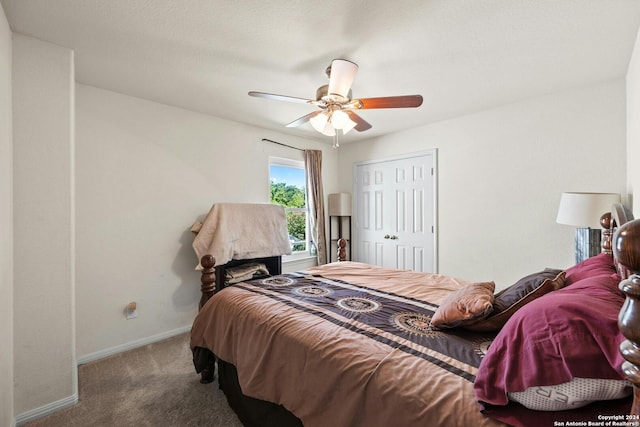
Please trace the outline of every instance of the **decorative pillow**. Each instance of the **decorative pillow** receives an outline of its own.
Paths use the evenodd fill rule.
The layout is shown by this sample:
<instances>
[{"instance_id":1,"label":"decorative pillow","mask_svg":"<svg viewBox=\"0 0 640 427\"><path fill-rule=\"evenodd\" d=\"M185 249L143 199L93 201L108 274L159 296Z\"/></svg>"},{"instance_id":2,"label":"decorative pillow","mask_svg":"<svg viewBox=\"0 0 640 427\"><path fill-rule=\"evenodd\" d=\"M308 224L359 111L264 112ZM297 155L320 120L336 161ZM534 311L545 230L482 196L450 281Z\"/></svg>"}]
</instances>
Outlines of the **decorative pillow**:
<instances>
[{"instance_id":1,"label":"decorative pillow","mask_svg":"<svg viewBox=\"0 0 640 427\"><path fill-rule=\"evenodd\" d=\"M511 286L501 291L495 295L495 299L493 305L493 310L489 316L472 324L464 326L467 329L478 331L499 331L507 321L515 312L526 304L552 291L562 288L565 283L565 274L562 270L552 269L546 269L540 272L534 273L524 277Z\"/></svg>"},{"instance_id":2,"label":"decorative pillow","mask_svg":"<svg viewBox=\"0 0 640 427\"><path fill-rule=\"evenodd\" d=\"M474 322L488 315L493 308L495 282L483 282L481 283L472 283L452 293L443 300L434 314L431 320L431 326L435 328L449 328L458 327L470 322Z\"/></svg>"},{"instance_id":3,"label":"decorative pillow","mask_svg":"<svg viewBox=\"0 0 640 427\"><path fill-rule=\"evenodd\" d=\"M493 405L507 405L509 393L520 392L532 387L562 384L576 378L624 379L620 366L624 360L617 349L624 338L618 329L617 318L625 297L617 287L619 280L616 273L605 276L587 277L571 285L545 295L527 304L515 313L498 334L480 364L474 385L476 396L479 401Z\"/></svg>"},{"instance_id":4,"label":"decorative pillow","mask_svg":"<svg viewBox=\"0 0 640 427\"><path fill-rule=\"evenodd\" d=\"M601 254L587 259L582 262L571 267L566 270L566 281L565 286L568 286L585 278L602 275L609 275L617 272L612 256L602 253Z\"/></svg>"}]
</instances>

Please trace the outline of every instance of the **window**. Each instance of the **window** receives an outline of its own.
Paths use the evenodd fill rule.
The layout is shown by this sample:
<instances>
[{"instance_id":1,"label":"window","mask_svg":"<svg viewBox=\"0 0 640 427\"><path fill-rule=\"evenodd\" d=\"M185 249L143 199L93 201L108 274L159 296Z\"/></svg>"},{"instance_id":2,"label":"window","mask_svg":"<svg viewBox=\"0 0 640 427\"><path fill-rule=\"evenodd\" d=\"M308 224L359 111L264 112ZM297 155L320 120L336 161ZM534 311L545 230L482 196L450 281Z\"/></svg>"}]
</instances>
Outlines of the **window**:
<instances>
[{"instance_id":1,"label":"window","mask_svg":"<svg viewBox=\"0 0 640 427\"><path fill-rule=\"evenodd\" d=\"M307 256L314 252L309 237L308 211L306 206L305 175L304 162L278 158L270 158L270 202L284 206L287 221L287 225L292 252L295 257Z\"/></svg>"}]
</instances>

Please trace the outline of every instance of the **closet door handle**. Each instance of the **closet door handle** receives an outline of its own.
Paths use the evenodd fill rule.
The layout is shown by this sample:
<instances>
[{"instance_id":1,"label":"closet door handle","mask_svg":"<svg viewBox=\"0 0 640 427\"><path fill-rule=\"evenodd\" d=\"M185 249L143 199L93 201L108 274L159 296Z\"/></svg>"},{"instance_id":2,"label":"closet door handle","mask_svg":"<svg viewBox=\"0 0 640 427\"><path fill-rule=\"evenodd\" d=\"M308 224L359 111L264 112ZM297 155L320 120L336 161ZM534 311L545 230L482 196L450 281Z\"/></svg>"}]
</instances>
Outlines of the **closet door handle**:
<instances>
[{"instance_id":1,"label":"closet door handle","mask_svg":"<svg viewBox=\"0 0 640 427\"><path fill-rule=\"evenodd\" d=\"M389 234L386 234L384 237L384 239L390 239L391 238Z\"/></svg>"}]
</instances>

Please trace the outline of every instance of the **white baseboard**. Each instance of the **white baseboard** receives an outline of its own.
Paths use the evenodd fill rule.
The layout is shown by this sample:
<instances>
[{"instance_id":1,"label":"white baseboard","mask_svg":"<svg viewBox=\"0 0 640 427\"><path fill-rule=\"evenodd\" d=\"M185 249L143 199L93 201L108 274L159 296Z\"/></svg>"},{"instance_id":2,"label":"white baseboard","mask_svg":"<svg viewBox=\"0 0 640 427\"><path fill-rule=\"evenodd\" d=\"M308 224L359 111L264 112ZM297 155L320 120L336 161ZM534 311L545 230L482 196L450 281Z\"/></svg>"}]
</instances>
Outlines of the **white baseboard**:
<instances>
[{"instance_id":1,"label":"white baseboard","mask_svg":"<svg viewBox=\"0 0 640 427\"><path fill-rule=\"evenodd\" d=\"M117 354L125 351L133 349L179 335L186 332L190 331L192 326L188 325L183 327L144 338L120 345L79 357L77 360L78 365L84 364Z\"/></svg>"},{"instance_id":2,"label":"white baseboard","mask_svg":"<svg viewBox=\"0 0 640 427\"><path fill-rule=\"evenodd\" d=\"M75 405L78 401L78 396L77 392L72 395L54 402L53 402L18 415L14 421L14 425L18 427L27 423L43 417L52 413Z\"/></svg>"},{"instance_id":3,"label":"white baseboard","mask_svg":"<svg viewBox=\"0 0 640 427\"><path fill-rule=\"evenodd\" d=\"M183 327L137 340L96 352L83 356L77 359L77 364L79 365L104 358L113 355L182 334L191 330L191 325ZM28 411L15 417L10 427L18 427L27 423L43 417L52 413L69 407L75 405L78 401L78 394L77 390L73 395Z\"/></svg>"}]
</instances>

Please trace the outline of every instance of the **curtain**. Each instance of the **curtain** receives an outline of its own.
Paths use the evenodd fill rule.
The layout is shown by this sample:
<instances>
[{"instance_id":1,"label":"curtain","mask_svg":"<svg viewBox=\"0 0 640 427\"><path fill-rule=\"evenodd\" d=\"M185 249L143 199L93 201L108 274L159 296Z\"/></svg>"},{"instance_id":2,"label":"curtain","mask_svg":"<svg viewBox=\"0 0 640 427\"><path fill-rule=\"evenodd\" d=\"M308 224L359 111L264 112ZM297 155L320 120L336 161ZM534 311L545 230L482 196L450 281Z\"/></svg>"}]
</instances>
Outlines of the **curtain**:
<instances>
[{"instance_id":1,"label":"curtain","mask_svg":"<svg viewBox=\"0 0 640 427\"><path fill-rule=\"evenodd\" d=\"M311 237L317 249L317 258L319 266L327 263L327 254L325 230L324 198L323 194L322 175L322 152L318 150L305 150L304 155L305 159L306 183L308 200L307 201Z\"/></svg>"}]
</instances>

